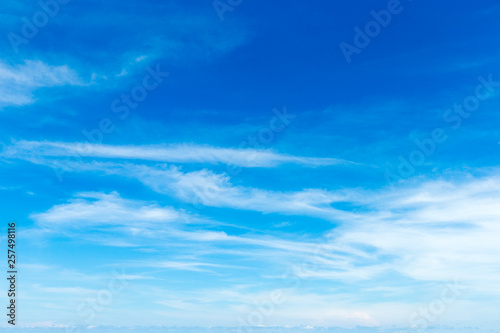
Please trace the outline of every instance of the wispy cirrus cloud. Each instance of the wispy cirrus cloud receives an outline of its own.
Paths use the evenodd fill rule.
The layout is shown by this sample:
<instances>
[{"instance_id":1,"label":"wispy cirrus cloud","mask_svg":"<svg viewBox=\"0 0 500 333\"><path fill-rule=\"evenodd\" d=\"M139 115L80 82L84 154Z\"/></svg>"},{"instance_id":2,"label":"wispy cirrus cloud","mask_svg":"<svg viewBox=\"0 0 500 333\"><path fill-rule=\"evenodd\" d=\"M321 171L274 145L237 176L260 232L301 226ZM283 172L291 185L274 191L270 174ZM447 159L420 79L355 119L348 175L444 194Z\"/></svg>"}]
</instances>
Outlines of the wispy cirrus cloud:
<instances>
[{"instance_id":1,"label":"wispy cirrus cloud","mask_svg":"<svg viewBox=\"0 0 500 333\"><path fill-rule=\"evenodd\" d=\"M128 241L130 235L139 245L145 240L159 239L163 240L169 238L195 243L209 243L236 244L266 248L289 252L306 253L310 254L314 253L314 242L284 240L268 236L236 236L220 230L214 231L210 227L230 227L234 229L240 226L211 221L203 216L189 215L186 212L140 200L123 199L118 193L87 192L76 194L65 203L56 205L44 212L31 214L30 218L34 220L38 226L45 228L49 231L57 232L80 231L84 233L90 229L99 227L102 232L108 231L112 236L105 245L112 246L121 246ZM158 241L150 244L158 246ZM99 240L95 234L93 240ZM193 228L188 228L191 223Z\"/></svg>"},{"instance_id":2,"label":"wispy cirrus cloud","mask_svg":"<svg viewBox=\"0 0 500 333\"><path fill-rule=\"evenodd\" d=\"M66 65L56 66L49 65L39 60L25 60L23 64L10 65L0 61L0 108L7 106L21 106L34 103L36 99L34 92L38 89L47 87L68 86L82 86L86 84L75 71Z\"/></svg>"},{"instance_id":3,"label":"wispy cirrus cloud","mask_svg":"<svg viewBox=\"0 0 500 333\"><path fill-rule=\"evenodd\" d=\"M350 190L346 191L331 191L312 189L295 192L279 192L233 185L229 177L206 170L185 173L174 167L169 167L95 162L91 163L77 163L72 166L72 171L95 171L137 179L159 193L170 195L189 203L194 199L200 205L290 215L312 216L335 222L338 226L328 234L329 241L335 243L335 251L346 253L344 257L335 256L335 260L322 258L320 268L312 272L302 272L303 276L330 279L370 279L387 272L394 271L417 280L446 280L456 276L471 281L482 281L484 288L500 276L500 271L493 268L498 259L494 254L499 250L496 236L500 229L500 212L495 198L500 197L500 176L494 174L488 177L449 181L428 181L414 185L375 191ZM195 234L177 230L177 236L194 241L221 242L269 246L263 239L248 239L232 236L224 232L200 231ZM312 245L279 242L273 247L290 250L294 246L302 251L313 253ZM338 203L347 203L352 207L359 207L353 212L334 207ZM473 272L483 272L479 276Z\"/></svg>"},{"instance_id":4,"label":"wispy cirrus cloud","mask_svg":"<svg viewBox=\"0 0 500 333\"><path fill-rule=\"evenodd\" d=\"M324 166L352 163L344 160L333 158L321 158L296 156L278 153L271 150L227 148L190 144L164 145L146 145L142 146L132 145L126 145L118 146L98 144L37 141L26 141L22 140L14 142L11 146L6 146L2 154L7 157L20 158L27 156L50 157L68 157L72 156L115 159L143 160L173 163L194 163L223 164L242 167L275 167L279 165L288 163L311 167Z\"/></svg>"},{"instance_id":5,"label":"wispy cirrus cloud","mask_svg":"<svg viewBox=\"0 0 500 333\"><path fill-rule=\"evenodd\" d=\"M391 217L373 221L368 225L360 225L352 229L348 227L339 233L338 242L345 244L363 244L375 248L381 257L388 256L395 258L393 267L404 275L423 280L441 280L453 277L469 281L482 282L475 287L491 288L500 275L496 253L500 250L496 235L500 232L500 207L497 202L500 195L500 176L496 176L459 182L445 181L432 181L416 187L404 189L379 197L378 209L388 212ZM376 237L369 236L376 233Z\"/></svg>"},{"instance_id":6,"label":"wispy cirrus cloud","mask_svg":"<svg viewBox=\"0 0 500 333\"><path fill-rule=\"evenodd\" d=\"M161 225L184 220L183 213L170 207L161 207L155 204L146 204L140 201L132 200L128 200L120 197L118 193L112 192L108 194L99 192L86 192L76 194L74 198L70 199L68 203L56 205L45 212L31 214L30 217L37 222L39 226L50 229L73 230L107 226L125 228L125 230L133 234L138 232L151 231Z\"/></svg>"},{"instance_id":7,"label":"wispy cirrus cloud","mask_svg":"<svg viewBox=\"0 0 500 333\"><path fill-rule=\"evenodd\" d=\"M339 225L326 232L323 239L282 239L277 235L236 235L226 231L215 231L203 228L187 230L178 225L166 230L157 229L157 233L137 233L135 238L147 238L146 243L155 247L166 246L150 240L155 238L174 239L190 248L192 258L159 258L141 263L131 263L136 269L147 268L178 270L195 274L207 270L211 272L221 274L235 268L226 262L228 257L258 260L263 266L263 272L270 273L268 264L273 266L271 272L277 274L289 264L293 265L293 275L302 280L319 280L350 284L357 292L347 289L344 296L367 302L363 312L365 317L375 321L387 322L398 320L405 323L407 312L399 310L397 318L384 316L383 312L369 300L383 294L388 300L384 308L390 312L403 306L409 311L413 308L412 299L416 291L429 292L429 284L437 285L458 279L462 286L468 286L461 312L470 308L467 302L470 297L498 295L496 282L500 276L497 253L500 249L497 241L500 224L500 211L494 199L500 196L500 176L495 173L487 177L431 181L374 191L352 190L348 193L336 193L342 200L362 209L353 213L352 218L338 218ZM92 197L102 201L115 201L114 195L100 194L84 199L88 201L85 206L72 202L55 206L44 213L32 216L35 220L43 217L45 221L58 221L61 212L77 209L91 210L95 207L109 207L105 213L120 219L125 208L127 216L138 216L151 207L148 202L128 201L123 205L91 204ZM395 288L403 280L405 288L388 296L386 289ZM319 295L311 292L308 296L313 305L317 303ZM226 253L224 257L198 258L219 252ZM396 301L402 291L406 293L407 301L403 303ZM210 248L204 248L204 255L198 254L200 244L210 244ZM141 219L158 225L154 215ZM113 226L116 222L114 217L100 223ZM238 244L239 253L232 253L226 249ZM294 305L296 295L291 295L288 304ZM170 252L179 245L169 242ZM271 281L279 277L269 276L266 280ZM360 322L361 318L352 318L352 322ZM352 307L353 314L361 308ZM367 289L362 293L358 293L361 287ZM301 205L298 198L294 205ZM276 258L280 258L280 264L276 264ZM115 233L114 238L119 239L119 234ZM385 287L370 289L370 286ZM346 300L344 306L352 304ZM283 320L290 317L283 314ZM91 214L87 218L96 218ZM301 200L308 200L306 195ZM163 177L156 175L157 180Z\"/></svg>"},{"instance_id":8,"label":"wispy cirrus cloud","mask_svg":"<svg viewBox=\"0 0 500 333\"><path fill-rule=\"evenodd\" d=\"M169 195L195 207L199 205L242 210L251 210L264 213L279 213L287 215L297 215L319 217L332 222L357 218L356 215L351 212L334 208L334 204L346 201L345 195L351 195L347 192L333 192L321 189L304 189L300 191L280 192L231 184L231 178L225 173L218 173L205 169L189 172L183 172L178 167L162 165L149 166L126 163L98 162L76 162L64 160L54 160L26 157L31 162L52 167L61 172L98 172L109 175L115 175L137 180L159 193Z\"/></svg>"},{"instance_id":9,"label":"wispy cirrus cloud","mask_svg":"<svg viewBox=\"0 0 500 333\"><path fill-rule=\"evenodd\" d=\"M142 164L89 161L69 161L56 156L29 156L29 150L25 149L23 159L69 172L84 173L89 177L106 175L134 179L155 191L187 203L242 211L251 210L258 212L314 217L335 223L324 234L324 240L300 239L282 239L276 236L236 235L227 230L213 230L202 228L191 230L179 227L153 232L135 231L136 241L139 237L176 239L177 245L168 244L172 248L183 242L196 252L204 244L211 244L207 253L224 252L224 247L237 245L239 249L253 249L247 253L223 253L253 260L255 255L280 260L282 265L313 260L314 264L296 268L295 273L299 278L349 283L369 283L391 287L401 281L414 290L426 290L425 283L443 283L457 278L474 295L489 297L497 294L496 283L500 275L496 253L500 250L496 236L499 231L500 211L495 198L500 197L500 174L496 170L483 177L464 177L445 180L420 179L389 188L374 190L351 189L332 191L321 189L307 189L291 192L272 191L267 189L233 184L229 175L205 169L187 172L177 167L160 164ZM90 210L94 207L110 207L126 211L126 216L136 216L150 208L148 203L129 203L122 205L92 204L92 199L86 199L86 204L72 202L32 217L42 222L56 224L58 213L75 210ZM170 263L162 268L189 271L209 268L213 272L227 268L218 260L202 261L194 258L190 261L164 261ZM121 211L117 214L103 208L100 213L117 217L106 220L91 214L87 217L111 226L124 215ZM109 244L125 242L115 235L113 239L108 239ZM146 218L139 219L146 226L150 225ZM97 200L115 199L104 195ZM373 289L371 295L385 293ZM148 243L153 246L160 246L157 241ZM15 150L8 154L20 156ZM391 277L391 283L386 283L387 276ZM209 266L196 266L206 262Z\"/></svg>"},{"instance_id":10,"label":"wispy cirrus cloud","mask_svg":"<svg viewBox=\"0 0 500 333\"><path fill-rule=\"evenodd\" d=\"M138 262L126 263L120 264L120 266L127 267L139 267L158 268L162 268L178 270L182 270L196 272L209 272L213 269L222 268L243 268L241 267L231 266L205 262L191 261L179 261L158 261Z\"/></svg>"}]
</instances>

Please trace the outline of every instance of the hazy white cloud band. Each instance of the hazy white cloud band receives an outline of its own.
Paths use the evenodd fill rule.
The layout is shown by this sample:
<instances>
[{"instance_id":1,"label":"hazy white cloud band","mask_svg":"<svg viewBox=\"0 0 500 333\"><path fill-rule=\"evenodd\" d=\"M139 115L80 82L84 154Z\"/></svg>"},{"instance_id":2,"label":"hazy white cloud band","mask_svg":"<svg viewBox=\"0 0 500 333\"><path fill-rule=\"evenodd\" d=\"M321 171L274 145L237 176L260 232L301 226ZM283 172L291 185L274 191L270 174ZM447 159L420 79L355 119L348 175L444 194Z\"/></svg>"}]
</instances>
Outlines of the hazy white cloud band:
<instances>
[{"instance_id":1,"label":"hazy white cloud band","mask_svg":"<svg viewBox=\"0 0 500 333\"><path fill-rule=\"evenodd\" d=\"M132 159L174 163L194 163L225 164L240 167L273 167L283 164L290 163L305 166L327 166L348 163L353 163L335 158L323 158L295 156L277 153L271 150L224 148L190 144L167 145L145 145L141 146L129 145L117 146L100 144L35 141L16 141L10 146L5 147L2 155L7 157L20 158L25 156L58 157L74 156L116 159Z\"/></svg>"}]
</instances>

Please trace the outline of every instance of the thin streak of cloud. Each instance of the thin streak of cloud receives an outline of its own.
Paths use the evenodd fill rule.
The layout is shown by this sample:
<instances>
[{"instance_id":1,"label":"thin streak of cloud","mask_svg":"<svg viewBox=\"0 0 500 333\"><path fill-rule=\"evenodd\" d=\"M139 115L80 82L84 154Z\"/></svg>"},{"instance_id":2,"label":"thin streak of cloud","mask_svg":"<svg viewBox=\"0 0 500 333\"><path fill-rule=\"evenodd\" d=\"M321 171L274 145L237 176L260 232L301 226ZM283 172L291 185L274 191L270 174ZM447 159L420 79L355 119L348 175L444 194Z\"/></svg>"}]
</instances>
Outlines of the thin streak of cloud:
<instances>
[{"instance_id":1,"label":"thin streak of cloud","mask_svg":"<svg viewBox=\"0 0 500 333\"><path fill-rule=\"evenodd\" d=\"M16 141L13 145L5 147L3 155L7 157L20 158L26 155L44 157L65 157L72 156L117 159L143 160L174 163L195 163L224 164L243 167L275 167L282 164L289 163L314 167L353 163L344 160L333 158L321 158L296 156L277 153L270 150L223 148L189 144L183 144L166 146L160 145L136 146L117 146L98 144L37 141Z\"/></svg>"},{"instance_id":2,"label":"thin streak of cloud","mask_svg":"<svg viewBox=\"0 0 500 333\"><path fill-rule=\"evenodd\" d=\"M58 66L52 66L37 60L25 60L24 64L20 64L13 66L0 61L0 107L11 106L21 106L34 103L36 99L33 94L36 90L45 87L68 86L82 86L87 84L78 76L78 74L66 65Z\"/></svg>"}]
</instances>

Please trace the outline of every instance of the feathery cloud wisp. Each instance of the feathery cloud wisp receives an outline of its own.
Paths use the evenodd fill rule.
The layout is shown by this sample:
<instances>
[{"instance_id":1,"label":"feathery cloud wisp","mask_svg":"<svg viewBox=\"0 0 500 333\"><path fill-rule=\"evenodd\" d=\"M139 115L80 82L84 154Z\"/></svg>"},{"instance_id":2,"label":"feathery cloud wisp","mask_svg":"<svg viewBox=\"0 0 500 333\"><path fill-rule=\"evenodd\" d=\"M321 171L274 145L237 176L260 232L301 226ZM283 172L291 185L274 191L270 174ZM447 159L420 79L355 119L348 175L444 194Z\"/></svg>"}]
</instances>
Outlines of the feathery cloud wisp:
<instances>
[{"instance_id":1,"label":"feathery cloud wisp","mask_svg":"<svg viewBox=\"0 0 500 333\"><path fill-rule=\"evenodd\" d=\"M38 141L17 141L4 149L3 155L13 157L33 156L46 157L62 157L73 156L98 158L143 160L174 163L197 163L220 164L242 167L274 167L282 164L289 163L313 167L352 163L344 160L333 158L321 158L296 156L277 153L271 150L223 148L190 144L168 145L170 146L156 145L135 146L131 145L118 146L84 143L73 143Z\"/></svg>"},{"instance_id":2,"label":"feathery cloud wisp","mask_svg":"<svg viewBox=\"0 0 500 333\"><path fill-rule=\"evenodd\" d=\"M31 104L37 99L33 95L34 91L40 88L62 86L68 85L73 86L80 86L85 85L77 73L66 65L58 66L52 66L37 60L27 60L22 64L15 66L0 62L0 108L7 106L21 106Z\"/></svg>"}]
</instances>

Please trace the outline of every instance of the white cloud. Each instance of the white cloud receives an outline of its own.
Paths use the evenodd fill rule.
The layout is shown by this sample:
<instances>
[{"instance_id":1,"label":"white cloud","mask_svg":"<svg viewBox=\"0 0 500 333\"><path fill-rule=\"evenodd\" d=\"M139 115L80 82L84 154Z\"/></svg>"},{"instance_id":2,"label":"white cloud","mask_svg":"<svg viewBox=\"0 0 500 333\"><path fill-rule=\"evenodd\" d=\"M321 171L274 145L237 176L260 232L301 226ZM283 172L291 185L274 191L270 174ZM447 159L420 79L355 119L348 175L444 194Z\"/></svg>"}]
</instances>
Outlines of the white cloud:
<instances>
[{"instance_id":1,"label":"white cloud","mask_svg":"<svg viewBox=\"0 0 500 333\"><path fill-rule=\"evenodd\" d=\"M183 270L197 272L210 272L209 268L223 268L232 267L232 266L216 264L212 263L205 262L185 261L161 261L157 262L151 262L131 263L127 266L134 267L144 267L161 268L165 268L179 270ZM126 266L126 264L120 264L120 266Z\"/></svg>"},{"instance_id":2,"label":"white cloud","mask_svg":"<svg viewBox=\"0 0 500 333\"><path fill-rule=\"evenodd\" d=\"M224 173L219 174L205 169L197 171L183 173L178 167L135 165L136 164L104 163L99 162L83 163L64 161L37 160L34 162L52 166L57 169L71 172L98 171L111 175L117 175L129 177L138 180L158 193L167 194L195 207L199 205L257 211L265 213L279 213L287 215L297 215L319 217L332 221L356 219L357 215L350 212L332 208L332 204L349 200L345 193L328 191L317 189L306 189L295 192L286 192L270 191L251 187L237 186L230 183L230 178Z\"/></svg>"},{"instance_id":3,"label":"white cloud","mask_svg":"<svg viewBox=\"0 0 500 333\"><path fill-rule=\"evenodd\" d=\"M156 226L160 223L166 223L181 220L183 214L170 207L162 207L152 204L144 206L141 202L123 199L115 192L108 194L96 192L86 192L77 194L75 199L71 199L69 203L54 206L46 212L33 214L31 216L38 224L44 227L51 228L63 227L70 228L84 228L107 225L127 227L127 230L132 233L136 230L141 230L146 227Z\"/></svg>"},{"instance_id":4,"label":"white cloud","mask_svg":"<svg viewBox=\"0 0 500 333\"><path fill-rule=\"evenodd\" d=\"M206 219L167 207L163 207L142 201L123 199L115 192L108 194L97 192L78 193L67 203L56 205L42 213L35 213L30 216L40 226L49 230L65 233L70 236L67 232L86 231L90 228L110 228L110 237L93 234L89 236L81 233L72 234L83 240L87 239L109 246L125 247L143 243L153 246L161 246L166 239L174 239L182 245L200 243L213 243L234 244L272 249L278 251L307 255L313 255L318 244L311 242L286 240L268 236L234 236L222 231L212 231L203 227L217 225L228 225ZM188 263L177 267L196 267L205 264L197 263ZM130 239L136 243L130 243L125 236L134 236ZM177 244L169 241L168 246L174 246ZM162 242L152 242L151 239L157 239ZM193 223L192 227L188 230L189 223ZM254 256L255 252L248 255ZM174 267L172 262L169 266ZM242 252L237 255L246 254Z\"/></svg>"},{"instance_id":5,"label":"white cloud","mask_svg":"<svg viewBox=\"0 0 500 333\"><path fill-rule=\"evenodd\" d=\"M165 146L159 145L135 146L118 146L84 143L70 143L58 142L18 141L5 148L3 156L18 157L28 156L51 157L65 157L70 156L104 158L115 158L137 160L143 160L174 163L194 163L225 164L230 166L249 167L273 167L287 163L298 164L304 166L325 166L341 164L352 162L331 158L325 158L305 157L280 154L270 150L223 148L189 144L185 144Z\"/></svg>"},{"instance_id":6,"label":"white cloud","mask_svg":"<svg viewBox=\"0 0 500 333\"><path fill-rule=\"evenodd\" d=\"M71 69L67 65L57 66L51 66L37 60L26 60L23 64L11 65L0 62L0 107L11 106L21 106L34 103L36 99L33 95L34 91L40 88L70 85L71 86L81 86L86 84L79 78L77 73Z\"/></svg>"},{"instance_id":7,"label":"white cloud","mask_svg":"<svg viewBox=\"0 0 500 333\"><path fill-rule=\"evenodd\" d=\"M299 192L279 192L233 185L228 176L205 170L184 173L174 167L152 167L138 164L95 163L74 163L72 171L96 170L109 174L116 174L137 179L157 192L173 196L185 202L209 206L291 215L314 216L341 224L328 237L344 255L321 261L319 267L313 272L300 272L305 278L343 279L372 279L391 271L418 280L445 281L457 278L476 283L481 281L481 289L490 290L500 275L496 253L500 250L500 244L496 237L500 230L500 208L495 199L500 196L500 177L494 176L487 178L448 182L440 181L430 181L417 186L401 187L390 190L368 191L355 190L335 192L309 188ZM257 245L264 240L250 240L219 233L201 232L184 236L210 241L225 241ZM346 211L333 208L337 202L348 202L354 207L364 208L358 212ZM289 247L283 242L278 242L279 246ZM298 249L297 244L288 245ZM307 246L310 254L312 247Z\"/></svg>"},{"instance_id":8,"label":"white cloud","mask_svg":"<svg viewBox=\"0 0 500 333\"><path fill-rule=\"evenodd\" d=\"M62 328L67 328L71 327L71 326L64 324L59 324L52 321L44 321L42 322L38 322L22 324L21 327L24 328L54 328L58 330L60 330Z\"/></svg>"},{"instance_id":9,"label":"white cloud","mask_svg":"<svg viewBox=\"0 0 500 333\"><path fill-rule=\"evenodd\" d=\"M456 278L475 283L480 289L495 291L491 289L500 276L497 254L500 250L500 243L497 236L500 231L500 206L496 201L500 194L500 177L497 173L488 177L446 181L430 181L417 185L372 191L355 190L335 192L309 188L299 192L279 192L233 185L228 176L205 170L184 173L174 167L153 167L140 165L92 162L94 163L74 163L68 170L77 171L90 170L135 178L159 193L171 195L185 202L210 206L291 215L314 216L339 223L340 227L333 230L328 237L347 255L343 258L324 262L316 271L307 273L309 277L334 278L354 278L369 279L391 271L417 280L444 281ZM225 241L248 242L223 233L200 234L196 237ZM332 208L336 202L347 202L353 207L363 208L355 212Z\"/></svg>"},{"instance_id":10,"label":"white cloud","mask_svg":"<svg viewBox=\"0 0 500 333\"><path fill-rule=\"evenodd\" d=\"M500 206L497 201L500 196L500 173L496 171L487 176L434 181L430 180L371 191L357 190L331 191L316 189L306 189L296 192L283 192L233 185L226 174L218 174L208 170L183 172L176 167L94 162L89 163L54 160L37 160L38 163L59 167L69 172L81 172L90 171L136 179L159 193L166 194L186 202L198 205L290 215L313 216L336 222L339 226L328 232L325 242L328 248L315 257L315 252L320 246L309 240L300 242L275 238L234 236L222 231L199 230L192 232L177 229L170 230L171 234L194 243L199 242L234 244L265 248L269 251L267 258L283 258L283 253L294 256L298 262L313 258L318 264L300 269L297 274L305 279L322 279L358 283L362 281L380 282L390 276L392 281L402 281L416 290L420 289L422 283L440 283L458 279L472 294L485 296L498 295L497 282L500 278L500 263L497 255L500 251L498 237L500 230ZM334 208L336 203L347 203L349 207L359 208L346 211Z\"/></svg>"},{"instance_id":11,"label":"white cloud","mask_svg":"<svg viewBox=\"0 0 500 333\"><path fill-rule=\"evenodd\" d=\"M352 247L366 253L367 257L358 257L346 256L346 265L341 272L329 270L327 265L321 269L304 273L306 276L336 279L348 272L367 278L373 278L382 273L396 272L403 276L422 281L448 281L457 279L475 291L487 294L498 294L496 283L500 278L500 262L497 254L500 250L500 243L497 238L500 233L500 206L497 201L500 196L500 175L494 175L490 177L450 181L430 181L419 185L376 192L365 192L353 197L358 198L353 203L369 209L361 217L332 231L328 236L340 249L344 248L347 254Z\"/></svg>"},{"instance_id":12,"label":"white cloud","mask_svg":"<svg viewBox=\"0 0 500 333\"><path fill-rule=\"evenodd\" d=\"M52 294L54 293L58 294L75 295L89 295L94 294L98 291L96 290L78 287L51 287L35 286L37 289L43 292Z\"/></svg>"}]
</instances>

